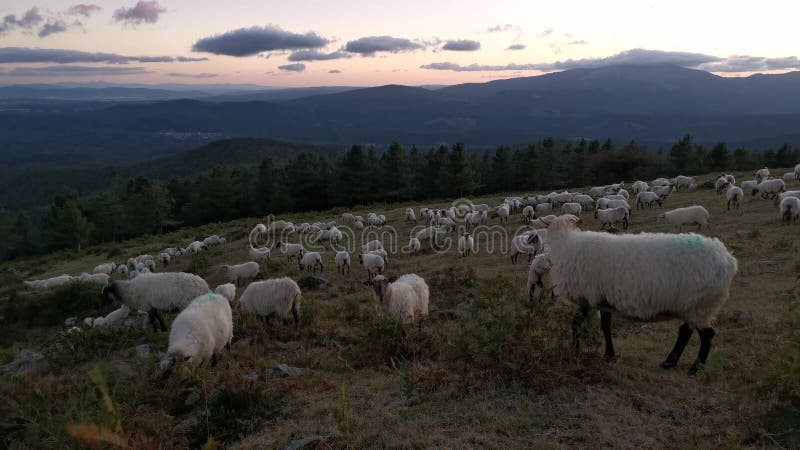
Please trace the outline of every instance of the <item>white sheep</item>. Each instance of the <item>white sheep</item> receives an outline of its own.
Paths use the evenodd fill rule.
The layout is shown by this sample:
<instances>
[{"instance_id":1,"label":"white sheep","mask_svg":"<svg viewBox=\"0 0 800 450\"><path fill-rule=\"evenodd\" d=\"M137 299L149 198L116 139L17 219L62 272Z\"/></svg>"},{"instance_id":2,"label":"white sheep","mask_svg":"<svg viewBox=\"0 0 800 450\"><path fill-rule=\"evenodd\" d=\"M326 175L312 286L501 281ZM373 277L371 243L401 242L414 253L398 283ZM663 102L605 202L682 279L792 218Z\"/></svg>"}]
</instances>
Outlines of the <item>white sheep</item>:
<instances>
[{"instance_id":1,"label":"white sheep","mask_svg":"<svg viewBox=\"0 0 800 450\"><path fill-rule=\"evenodd\" d=\"M459 253L463 256L469 256L470 253L474 251L474 240L470 233L465 233L459 237L458 244L458 249Z\"/></svg>"},{"instance_id":2,"label":"white sheep","mask_svg":"<svg viewBox=\"0 0 800 450\"><path fill-rule=\"evenodd\" d=\"M634 195L638 195L639 193L648 191L650 188L648 184L646 182L642 181L637 181L633 183L633 191Z\"/></svg>"},{"instance_id":3,"label":"white sheep","mask_svg":"<svg viewBox=\"0 0 800 450\"><path fill-rule=\"evenodd\" d=\"M362 248L362 253L366 253L375 250L384 249L383 245L381 241L376 239L377 240L372 240L363 245L362 244L361 250Z\"/></svg>"},{"instance_id":4,"label":"white sheep","mask_svg":"<svg viewBox=\"0 0 800 450\"><path fill-rule=\"evenodd\" d=\"M372 279L371 278L375 275L382 274L384 269L385 264L385 260L382 256L369 253L364 253L359 255L359 261L367 272L368 278Z\"/></svg>"},{"instance_id":5,"label":"white sheep","mask_svg":"<svg viewBox=\"0 0 800 450\"><path fill-rule=\"evenodd\" d=\"M676 190L681 190L679 189L683 187L687 188L691 185L696 183L696 178L692 177L680 175L676 177L675 184Z\"/></svg>"},{"instance_id":6,"label":"white sheep","mask_svg":"<svg viewBox=\"0 0 800 450\"><path fill-rule=\"evenodd\" d=\"M800 217L800 198L791 196L787 196L780 201L779 208L779 214L782 220L782 224L790 225L797 222Z\"/></svg>"},{"instance_id":7,"label":"white sheep","mask_svg":"<svg viewBox=\"0 0 800 450\"><path fill-rule=\"evenodd\" d=\"M207 293L192 300L184 310L180 312L173 322L169 336L168 355L172 358L179 358L193 364L201 365L206 362L213 361L214 356L226 346L230 346L233 335L232 313L229 301L226 297L217 294Z\"/></svg>"},{"instance_id":8,"label":"white sheep","mask_svg":"<svg viewBox=\"0 0 800 450\"><path fill-rule=\"evenodd\" d=\"M166 326L158 311L170 311L183 308L193 299L210 291L205 279L193 274L178 272L163 272L165 273L143 274L131 280L121 280L113 282L103 290L103 299L107 302L119 302L133 309L147 311L155 332L157 330L156 319L162 330L166 331Z\"/></svg>"},{"instance_id":9,"label":"white sheep","mask_svg":"<svg viewBox=\"0 0 800 450\"><path fill-rule=\"evenodd\" d=\"M351 260L349 252L345 251L338 251L335 256L335 263L337 267L337 271L344 275L346 270L349 275L350 272Z\"/></svg>"},{"instance_id":10,"label":"white sheep","mask_svg":"<svg viewBox=\"0 0 800 450\"><path fill-rule=\"evenodd\" d=\"M267 247L248 247L248 253L250 260L255 262L262 261L269 261L271 254L271 249Z\"/></svg>"},{"instance_id":11,"label":"white sheep","mask_svg":"<svg viewBox=\"0 0 800 450\"><path fill-rule=\"evenodd\" d=\"M354 228L358 230L363 230L364 228L364 222L362 221L356 220L354 223Z\"/></svg>"},{"instance_id":12,"label":"white sheep","mask_svg":"<svg viewBox=\"0 0 800 450\"><path fill-rule=\"evenodd\" d=\"M42 280L26 281L24 282L25 286L37 290L47 290L52 289L66 285L71 283L75 281L75 279L68 275L64 274L62 275Z\"/></svg>"},{"instance_id":13,"label":"white sheep","mask_svg":"<svg viewBox=\"0 0 800 450\"><path fill-rule=\"evenodd\" d=\"M723 175L720 175L715 181L715 188L716 192L718 195L725 191L730 185L730 183L727 178Z\"/></svg>"},{"instance_id":14,"label":"white sheep","mask_svg":"<svg viewBox=\"0 0 800 450\"><path fill-rule=\"evenodd\" d=\"M584 194L577 194L573 197L572 201L579 204L583 210L589 210L594 204L594 200L591 196Z\"/></svg>"},{"instance_id":15,"label":"white sheep","mask_svg":"<svg viewBox=\"0 0 800 450\"><path fill-rule=\"evenodd\" d=\"M122 324L123 320L129 315L130 309L127 305L122 305L121 307L113 311L107 315L103 317L98 317L93 320L92 325L93 328L99 328L103 327L110 328L115 327Z\"/></svg>"},{"instance_id":16,"label":"white sheep","mask_svg":"<svg viewBox=\"0 0 800 450\"><path fill-rule=\"evenodd\" d=\"M409 207L410 208L406 208L406 213L405 211L406 218L406 222L410 224L415 224L416 222L416 217L413 209Z\"/></svg>"},{"instance_id":17,"label":"white sheep","mask_svg":"<svg viewBox=\"0 0 800 450\"><path fill-rule=\"evenodd\" d=\"M661 214L657 217L664 219L669 223L678 226L681 231L683 225L697 225L699 231L704 224L708 229L710 220L709 219L710 215L705 207L698 205L688 206L690 207L678 208Z\"/></svg>"},{"instance_id":18,"label":"white sheep","mask_svg":"<svg viewBox=\"0 0 800 450\"><path fill-rule=\"evenodd\" d=\"M214 293L222 296L226 298L229 302L233 302L236 292L236 286L232 283L227 283L219 285L215 288Z\"/></svg>"},{"instance_id":19,"label":"white sheep","mask_svg":"<svg viewBox=\"0 0 800 450\"><path fill-rule=\"evenodd\" d=\"M341 217L342 221L346 221L351 222L355 220L355 216L351 213L342 213Z\"/></svg>"},{"instance_id":20,"label":"white sheep","mask_svg":"<svg viewBox=\"0 0 800 450\"><path fill-rule=\"evenodd\" d=\"M657 203L659 207L662 205L662 201L661 197L657 194L653 192L645 191L646 192L641 192L636 195L636 199L637 209L644 208L645 204L649 208L651 208L653 203Z\"/></svg>"},{"instance_id":21,"label":"white sheep","mask_svg":"<svg viewBox=\"0 0 800 450\"><path fill-rule=\"evenodd\" d=\"M123 264L119 265L118 264L116 271L119 275L124 276L128 274L128 266Z\"/></svg>"},{"instance_id":22,"label":"white sheep","mask_svg":"<svg viewBox=\"0 0 800 450\"><path fill-rule=\"evenodd\" d=\"M552 264L547 254L538 254L531 262L529 268L527 284L527 289L530 302L536 298L535 292L538 287L540 290L539 298L544 299L549 292L552 296L552 285L549 274Z\"/></svg>"},{"instance_id":23,"label":"white sheep","mask_svg":"<svg viewBox=\"0 0 800 450\"><path fill-rule=\"evenodd\" d=\"M582 212L582 208L581 204L572 202L567 202L562 205L562 213L567 214L572 214L578 216L580 216Z\"/></svg>"},{"instance_id":24,"label":"white sheep","mask_svg":"<svg viewBox=\"0 0 800 450\"><path fill-rule=\"evenodd\" d=\"M405 324L411 323L416 319L428 315L429 298L430 294L429 288L424 279L415 274L406 274L391 282L380 274L366 284L372 287L373 293L384 311L396 320L400 321Z\"/></svg>"},{"instance_id":25,"label":"white sheep","mask_svg":"<svg viewBox=\"0 0 800 450\"><path fill-rule=\"evenodd\" d=\"M242 312L256 314L265 318L269 321L273 315L278 315L285 324L291 311L296 326L298 326L301 295L301 290L295 281L287 277L252 282L245 290L239 300Z\"/></svg>"},{"instance_id":26,"label":"white sheep","mask_svg":"<svg viewBox=\"0 0 800 450\"><path fill-rule=\"evenodd\" d=\"M745 192L751 193L754 188L758 185L758 182L754 180L746 180L741 183L741 189Z\"/></svg>"},{"instance_id":27,"label":"white sheep","mask_svg":"<svg viewBox=\"0 0 800 450\"><path fill-rule=\"evenodd\" d=\"M298 264L301 271L306 270L316 272L317 267L319 267L321 273L324 271L324 267L321 255L319 252L308 252L303 255Z\"/></svg>"},{"instance_id":28,"label":"white sheep","mask_svg":"<svg viewBox=\"0 0 800 450\"><path fill-rule=\"evenodd\" d=\"M553 211L553 209L552 204L548 203L540 203L535 206L535 214L536 216Z\"/></svg>"},{"instance_id":29,"label":"white sheep","mask_svg":"<svg viewBox=\"0 0 800 450\"><path fill-rule=\"evenodd\" d=\"M499 220L502 224L503 222L507 223L510 212L510 206L507 204L503 204L503 205L496 207L490 218L499 218Z\"/></svg>"},{"instance_id":30,"label":"white sheep","mask_svg":"<svg viewBox=\"0 0 800 450\"><path fill-rule=\"evenodd\" d=\"M763 181L768 179L770 175L770 172L768 168L764 167L764 168L760 169L755 172L755 177L757 182L760 183Z\"/></svg>"},{"instance_id":31,"label":"white sheep","mask_svg":"<svg viewBox=\"0 0 800 450\"><path fill-rule=\"evenodd\" d=\"M776 198L778 195L786 190L784 181L781 179L768 179L759 183L751 192L751 196L754 196L760 193L763 199L772 198Z\"/></svg>"},{"instance_id":32,"label":"white sheep","mask_svg":"<svg viewBox=\"0 0 800 450\"><path fill-rule=\"evenodd\" d=\"M795 172L786 172L782 177L782 179L786 182L796 181L795 180Z\"/></svg>"},{"instance_id":33,"label":"white sheep","mask_svg":"<svg viewBox=\"0 0 800 450\"><path fill-rule=\"evenodd\" d=\"M796 181L800 181L800 164L797 164L794 168L795 179Z\"/></svg>"},{"instance_id":34,"label":"white sheep","mask_svg":"<svg viewBox=\"0 0 800 450\"><path fill-rule=\"evenodd\" d=\"M229 281L233 282L238 287L240 281L245 282L254 280L260 275L260 267L258 263L253 261L249 261L244 263L236 265L223 265L222 268L224 270Z\"/></svg>"},{"instance_id":35,"label":"white sheep","mask_svg":"<svg viewBox=\"0 0 800 450\"><path fill-rule=\"evenodd\" d=\"M89 283L98 284L102 286L106 286L108 284L110 276L105 273L94 273L92 274L84 273L77 278L80 282L85 284Z\"/></svg>"},{"instance_id":36,"label":"white sheep","mask_svg":"<svg viewBox=\"0 0 800 450\"><path fill-rule=\"evenodd\" d=\"M301 258L305 251L302 244L293 244L279 241L276 245L276 248L279 248L287 257L287 262L290 262L292 258L297 257L298 261Z\"/></svg>"},{"instance_id":37,"label":"white sheep","mask_svg":"<svg viewBox=\"0 0 800 450\"><path fill-rule=\"evenodd\" d=\"M415 237L411 237L409 241L409 243L408 247L409 253L414 254L419 253L421 250L421 244L420 240Z\"/></svg>"},{"instance_id":38,"label":"white sheep","mask_svg":"<svg viewBox=\"0 0 800 450\"><path fill-rule=\"evenodd\" d=\"M549 215L535 219L528 224L530 228L535 229L546 229L552 221L557 216L553 215Z\"/></svg>"},{"instance_id":39,"label":"white sheep","mask_svg":"<svg viewBox=\"0 0 800 450\"><path fill-rule=\"evenodd\" d=\"M726 192L727 206L727 210L730 210L732 205L733 205L735 209L739 209L740 203L743 198L744 194L741 188L736 186L731 185Z\"/></svg>"},{"instance_id":40,"label":"white sheep","mask_svg":"<svg viewBox=\"0 0 800 450\"><path fill-rule=\"evenodd\" d=\"M654 180L651 183L653 187L664 186L671 186L672 184L669 179L663 178L658 178Z\"/></svg>"},{"instance_id":41,"label":"white sheep","mask_svg":"<svg viewBox=\"0 0 800 450\"><path fill-rule=\"evenodd\" d=\"M668 197L673 191L674 187L670 185L667 185L663 186L655 186L650 190L659 196L662 200L662 201Z\"/></svg>"},{"instance_id":42,"label":"white sheep","mask_svg":"<svg viewBox=\"0 0 800 450\"><path fill-rule=\"evenodd\" d=\"M731 282L737 271L737 262L720 240L693 234L654 234L650 233L614 235L604 233L579 231L581 220L575 216L565 215L556 219L550 228L551 251L548 255L552 263L550 274L556 296L579 305L583 318L591 309L601 310L601 327L605 340L605 359L613 359L615 355L611 335L611 311L635 320L650 321L677 318L683 321L676 344L660 367L666 369L675 367L695 327L700 335L701 344L697 359L689 371L693 375L706 361L714 334L712 321L728 298Z\"/></svg>"},{"instance_id":43,"label":"white sheep","mask_svg":"<svg viewBox=\"0 0 800 450\"><path fill-rule=\"evenodd\" d=\"M622 223L623 230L627 230L629 223L629 210L624 207L615 207L617 208L612 208L596 211L596 215L601 223L601 230L607 226L611 227L618 223Z\"/></svg>"},{"instance_id":44,"label":"white sheep","mask_svg":"<svg viewBox=\"0 0 800 450\"><path fill-rule=\"evenodd\" d=\"M511 250L510 257L512 264L515 264L520 254L527 254L529 261L538 253L543 251L546 240L547 230L545 229L541 229L537 230L530 230L513 237L511 243Z\"/></svg>"},{"instance_id":45,"label":"white sheep","mask_svg":"<svg viewBox=\"0 0 800 450\"><path fill-rule=\"evenodd\" d=\"M94 267L93 272L93 273L98 274L100 273L110 275L113 273L116 268L116 264L112 262L107 262Z\"/></svg>"}]
</instances>

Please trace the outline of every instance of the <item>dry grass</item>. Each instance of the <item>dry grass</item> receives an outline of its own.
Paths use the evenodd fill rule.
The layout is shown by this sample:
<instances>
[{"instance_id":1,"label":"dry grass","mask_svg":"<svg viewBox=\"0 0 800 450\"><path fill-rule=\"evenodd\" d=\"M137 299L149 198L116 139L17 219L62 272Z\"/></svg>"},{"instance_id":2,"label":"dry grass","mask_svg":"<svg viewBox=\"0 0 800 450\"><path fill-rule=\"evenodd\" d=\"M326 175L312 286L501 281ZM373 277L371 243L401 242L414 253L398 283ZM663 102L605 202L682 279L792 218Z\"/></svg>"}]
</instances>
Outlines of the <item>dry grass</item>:
<instances>
[{"instance_id":1,"label":"dry grass","mask_svg":"<svg viewBox=\"0 0 800 450\"><path fill-rule=\"evenodd\" d=\"M304 324L298 331L279 325L267 331L253 318L235 317L235 336L254 338L254 345L227 353L218 367L200 370L187 385L223 387L249 392L241 380L249 371L259 371L259 384L269 387L269 413L242 439L228 440L232 448L279 448L291 439L314 435L337 435L336 446L359 448L500 448L621 447L625 448L779 446L760 418L791 394L773 388L787 353L797 349L798 337L792 317L799 296L790 294L798 274L799 226L783 227L771 201L746 199L739 211L725 211L725 199L710 190L674 193L663 210L702 203L711 213L712 227L704 233L721 238L740 260L730 299L718 320L715 344L707 370L695 379L685 373L700 345L696 337L692 340L678 370L665 372L657 366L673 345L679 323L640 324L615 318L614 333L620 360L607 366L593 347L580 357L558 353L559 338L553 336L554 347L540 354L520 352L515 342L548 342L534 332L542 326L557 334L568 329L566 305L532 313L548 315L547 321L528 328L514 320L495 353L476 347L473 360L458 352L460 339L478 338L475 324L486 324L488 334L502 319L491 314L529 314L523 292L528 269L523 257L513 266L507 254L481 252L462 259L455 252L391 256L388 274L416 272L432 284L431 317L420 327L395 330L375 318L371 294L361 283L366 277L355 256L352 275L337 275L331 252L324 254L329 290L304 292ZM112 255L114 260L189 242L199 236L218 234L229 238L226 246L208 251L201 273L212 286L224 282L220 265L246 261L247 231L262 218L234 221L72 253L63 253L11 263L29 279L85 271ZM19 405L11 408L39 427L104 420L99 400L79 374L89 372L94 364L84 362L68 369L54 366L48 374L27 376L23 383L3 378L0 399L36 404L34 386L66 385L45 414L34 414ZM130 440L150 446L138 427L163 438L163 448L190 446L193 437L175 438L171 428L203 405L199 401L178 409L171 398L160 409L158 400L131 392L133 388L111 379L113 400L123 406L122 424ZM164 380L154 369L152 360L135 361L136 388L164 393L180 390L176 380ZM369 211L383 212L402 237L411 229L402 223L406 206L449 206L449 201L423 204L376 205L352 211L364 215ZM670 226L655 219L662 209L634 210L630 231L674 232ZM7 360L24 345L39 350L53 330L23 332L0 353ZM278 363L313 368L311 377L265 381L264 372ZM269 276L301 277L297 267L276 256L261 268ZM63 433L54 433L54 441L32 441L29 430L12 447L64 448ZM339 211L291 215L295 223L335 218ZM149 342L155 351L165 349L167 337L148 334L136 342ZM128 340L125 348L96 361L130 360ZM187 270L192 262L185 256L170 270ZM476 203L498 204L503 195L475 199ZM519 214L505 228L510 234L522 225ZM584 214L585 229L600 228L590 214ZM30 294L21 293L14 301L24 302ZM490 302L507 302L495 309ZM373 336L389 336L385 343ZM364 343L364 335L378 343Z\"/></svg>"}]
</instances>

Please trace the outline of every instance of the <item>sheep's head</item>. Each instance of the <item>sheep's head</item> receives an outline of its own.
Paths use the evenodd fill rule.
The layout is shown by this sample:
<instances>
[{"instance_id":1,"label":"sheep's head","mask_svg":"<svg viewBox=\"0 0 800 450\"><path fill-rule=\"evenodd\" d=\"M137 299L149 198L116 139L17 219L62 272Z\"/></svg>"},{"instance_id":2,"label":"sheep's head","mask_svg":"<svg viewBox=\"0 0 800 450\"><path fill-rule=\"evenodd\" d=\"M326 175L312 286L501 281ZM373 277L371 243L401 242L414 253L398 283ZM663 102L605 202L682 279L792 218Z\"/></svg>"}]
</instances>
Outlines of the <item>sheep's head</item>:
<instances>
[{"instance_id":1,"label":"sheep's head","mask_svg":"<svg viewBox=\"0 0 800 450\"><path fill-rule=\"evenodd\" d=\"M554 219L548 228L557 234L560 233L564 233L579 230L583 222L579 217L569 214L565 214Z\"/></svg>"},{"instance_id":2,"label":"sheep's head","mask_svg":"<svg viewBox=\"0 0 800 450\"><path fill-rule=\"evenodd\" d=\"M113 283L103 288L102 293L102 298L105 303L113 303L119 301L119 294L118 289L119 283L118 281Z\"/></svg>"},{"instance_id":3,"label":"sheep's head","mask_svg":"<svg viewBox=\"0 0 800 450\"><path fill-rule=\"evenodd\" d=\"M373 292L375 296L381 304L384 302L385 298L389 296L391 291L390 286L390 281L382 275L378 275L371 280L364 283L364 284L372 287Z\"/></svg>"}]
</instances>

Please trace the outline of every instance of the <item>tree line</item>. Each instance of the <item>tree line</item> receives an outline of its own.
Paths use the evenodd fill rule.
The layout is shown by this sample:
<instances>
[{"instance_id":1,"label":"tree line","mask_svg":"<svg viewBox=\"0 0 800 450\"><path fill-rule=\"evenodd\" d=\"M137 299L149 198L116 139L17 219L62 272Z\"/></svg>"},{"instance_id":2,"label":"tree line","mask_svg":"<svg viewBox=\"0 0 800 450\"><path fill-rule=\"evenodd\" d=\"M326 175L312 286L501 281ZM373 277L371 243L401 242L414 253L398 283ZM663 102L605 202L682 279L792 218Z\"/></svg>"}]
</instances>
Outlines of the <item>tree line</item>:
<instances>
[{"instance_id":1,"label":"tree line","mask_svg":"<svg viewBox=\"0 0 800 450\"><path fill-rule=\"evenodd\" d=\"M494 151L467 151L465 144L443 145L422 150L416 147L406 148L396 141L383 150L356 145L334 160L310 153L299 153L281 166L266 158L256 169L218 168L208 173L188 178L177 178L165 183L141 177L130 180L124 185L85 200L69 189L55 197L48 211L39 214L23 213L15 215L0 207L0 259L4 260L93 244L114 242L142 235L164 233L181 227L296 211L315 211L381 202L438 199L517 191L535 191L587 186L681 174L690 175L720 171L751 171L761 167L792 167L800 161L800 149L785 145L761 153L739 148L731 152L723 141L711 146L697 144L687 135L674 144L668 152L650 150L634 141L619 146L610 140L560 141L550 138L519 147L498 146Z\"/></svg>"}]
</instances>

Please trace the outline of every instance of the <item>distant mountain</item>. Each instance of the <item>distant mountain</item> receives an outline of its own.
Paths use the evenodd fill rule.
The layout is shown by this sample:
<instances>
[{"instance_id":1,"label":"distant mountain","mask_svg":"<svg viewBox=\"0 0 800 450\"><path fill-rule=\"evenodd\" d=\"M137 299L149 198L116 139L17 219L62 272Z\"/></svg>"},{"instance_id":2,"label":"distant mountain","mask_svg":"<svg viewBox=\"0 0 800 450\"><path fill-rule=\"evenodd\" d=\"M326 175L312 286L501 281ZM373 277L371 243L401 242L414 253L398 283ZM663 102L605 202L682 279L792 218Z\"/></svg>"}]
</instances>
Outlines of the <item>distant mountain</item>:
<instances>
[{"instance_id":1,"label":"distant mountain","mask_svg":"<svg viewBox=\"0 0 800 450\"><path fill-rule=\"evenodd\" d=\"M0 103L7 103L20 101L41 100L96 101L130 101L153 100L165 100L183 98L196 98L209 97L209 93L197 90L174 91L161 89L134 87L65 87L42 85L44 86L10 86L0 87Z\"/></svg>"},{"instance_id":2,"label":"distant mountain","mask_svg":"<svg viewBox=\"0 0 800 450\"><path fill-rule=\"evenodd\" d=\"M357 87L335 86L330 86L326 87L318 87L296 88L276 89L241 92L229 93L212 97L208 100L222 102L253 101L279 101L292 100L305 97L339 93L361 88Z\"/></svg>"}]
</instances>

